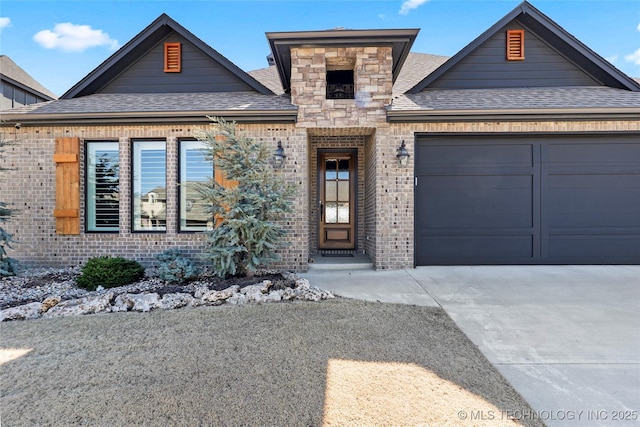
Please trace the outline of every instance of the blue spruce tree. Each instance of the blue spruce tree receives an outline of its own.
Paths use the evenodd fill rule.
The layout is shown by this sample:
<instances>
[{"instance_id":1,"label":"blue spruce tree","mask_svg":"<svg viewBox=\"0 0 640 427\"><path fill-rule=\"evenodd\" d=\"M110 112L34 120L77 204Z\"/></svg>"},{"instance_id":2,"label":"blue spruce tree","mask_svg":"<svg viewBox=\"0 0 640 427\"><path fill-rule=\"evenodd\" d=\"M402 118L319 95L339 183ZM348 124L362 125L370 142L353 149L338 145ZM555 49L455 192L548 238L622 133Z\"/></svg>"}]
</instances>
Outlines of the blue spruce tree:
<instances>
[{"instance_id":1,"label":"blue spruce tree","mask_svg":"<svg viewBox=\"0 0 640 427\"><path fill-rule=\"evenodd\" d=\"M281 258L275 251L284 245L285 230L281 222L288 213L292 213L292 199L296 189L272 168L271 161L273 148L262 142L237 134L236 125L217 118L211 118L216 125L214 131L201 132L197 137L206 144L207 159L213 163L215 170L221 172L225 179L223 184L212 178L207 185L201 185L199 190L207 204L209 213L216 219L216 227L206 232L206 256L211 263L217 276L224 278L230 276L252 276L259 267L265 267Z\"/></svg>"}]
</instances>

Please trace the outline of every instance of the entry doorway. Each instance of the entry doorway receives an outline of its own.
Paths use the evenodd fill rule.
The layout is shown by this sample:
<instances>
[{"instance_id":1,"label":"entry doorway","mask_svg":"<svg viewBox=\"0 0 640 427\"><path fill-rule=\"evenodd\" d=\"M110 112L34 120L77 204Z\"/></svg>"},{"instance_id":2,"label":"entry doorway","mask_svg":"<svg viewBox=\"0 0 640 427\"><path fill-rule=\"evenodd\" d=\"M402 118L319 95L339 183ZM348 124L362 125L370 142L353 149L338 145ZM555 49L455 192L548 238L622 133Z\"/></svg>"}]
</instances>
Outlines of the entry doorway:
<instances>
[{"instance_id":1,"label":"entry doorway","mask_svg":"<svg viewBox=\"0 0 640 427\"><path fill-rule=\"evenodd\" d=\"M354 250L356 241L356 196L357 180L356 151L336 151L318 152L318 185L319 237L318 241L320 250Z\"/></svg>"}]
</instances>

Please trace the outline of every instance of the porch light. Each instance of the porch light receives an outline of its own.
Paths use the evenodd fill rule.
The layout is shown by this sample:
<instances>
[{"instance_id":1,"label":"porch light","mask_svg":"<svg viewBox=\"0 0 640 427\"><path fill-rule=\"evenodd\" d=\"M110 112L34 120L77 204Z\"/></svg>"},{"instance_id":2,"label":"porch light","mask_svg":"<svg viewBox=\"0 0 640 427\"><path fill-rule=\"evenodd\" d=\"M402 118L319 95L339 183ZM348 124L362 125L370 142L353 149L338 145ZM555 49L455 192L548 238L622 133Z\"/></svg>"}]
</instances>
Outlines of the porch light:
<instances>
[{"instance_id":1,"label":"porch light","mask_svg":"<svg viewBox=\"0 0 640 427\"><path fill-rule=\"evenodd\" d=\"M284 154L284 150L282 146L281 141L278 141L278 144L276 150L274 151L273 158L273 167L276 169L281 169L284 165L285 160L287 156Z\"/></svg>"},{"instance_id":2,"label":"porch light","mask_svg":"<svg viewBox=\"0 0 640 427\"><path fill-rule=\"evenodd\" d=\"M410 155L407 149L406 148L405 141L403 140L400 147L397 150L396 159L397 157L398 162L398 166L402 168L406 168Z\"/></svg>"}]
</instances>

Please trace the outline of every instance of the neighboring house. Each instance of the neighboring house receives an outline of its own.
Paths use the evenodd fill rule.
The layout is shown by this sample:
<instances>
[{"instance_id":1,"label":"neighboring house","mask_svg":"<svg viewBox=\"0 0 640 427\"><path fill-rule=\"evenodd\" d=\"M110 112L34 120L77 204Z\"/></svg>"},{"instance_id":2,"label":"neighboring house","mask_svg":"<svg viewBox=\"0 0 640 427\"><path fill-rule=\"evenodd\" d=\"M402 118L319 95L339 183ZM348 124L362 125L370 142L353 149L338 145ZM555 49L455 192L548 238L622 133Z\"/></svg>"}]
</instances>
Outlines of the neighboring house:
<instances>
[{"instance_id":1,"label":"neighboring house","mask_svg":"<svg viewBox=\"0 0 640 427\"><path fill-rule=\"evenodd\" d=\"M18 107L57 99L57 96L48 90L34 79L21 68L17 65L6 55L0 55L0 89L1 94L0 103L0 110L5 110Z\"/></svg>"},{"instance_id":2,"label":"neighboring house","mask_svg":"<svg viewBox=\"0 0 640 427\"><path fill-rule=\"evenodd\" d=\"M108 253L147 261L170 246L196 253L202 250L202 231L211 226L188 183L202 181L214 173L203 159L193 131L211 126L206 116L218 116L237 121L240 133L285 149L286 163L279 173L298 188L294 213L285 220L289 245L281 250L281 268L305 271L310 257L323 251L355 251L368 254L377 270L446 264L591 264L640 263L640 85L599 56L526 1L451 58L410 53L418 29L309 31L267 33L274 65L247 74L166 15L162 15L56 101L2 112L6 133L14 135L13 123L21 122L16 148L6 152L1 164L18 169L11 185L0 188L0 200L14 203L22 213L6 227L17 239L14 256L21 261L43 265L80 264L90 257ZM405 150L410 156L403 166L397 157Z\"/></svg>"}]
</instances>

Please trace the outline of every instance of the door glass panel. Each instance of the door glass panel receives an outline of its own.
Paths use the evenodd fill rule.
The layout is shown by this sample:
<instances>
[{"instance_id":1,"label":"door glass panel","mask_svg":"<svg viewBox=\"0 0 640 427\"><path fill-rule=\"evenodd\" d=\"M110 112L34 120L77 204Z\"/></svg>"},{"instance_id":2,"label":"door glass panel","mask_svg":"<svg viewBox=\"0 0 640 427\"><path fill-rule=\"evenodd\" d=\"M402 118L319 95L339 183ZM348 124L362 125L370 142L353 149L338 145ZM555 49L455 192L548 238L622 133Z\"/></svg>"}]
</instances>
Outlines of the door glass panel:
<instances>
[{"instance_id":1,"label":"door glass panel","mask_svg":"<svg viewBox=\"0 0 640 427\"><path fill-rule=\"evenodd\" d=\"M326 176L326 181L338 179L337 178L337 167L338 163L336 159L328 159L325 164Z\"/></svg>"},{"instance_id":2,"label":"door glass panel","mask_svg":"<svg viewBox=\"0 0 640 427\"><path fill-rule=\"evenodd\" d=\"M337 206L337 222L340 223L349 223L349 204L348 202L346 203L338 203Z\"/></svg>"},{"instance_id":3,"label":"door glass panel","mask_svg":"<svg viewBox=\"0 0 640 427\"><path fill-rule=\"evenodd\" d=\"M325 159L325 166L324 198L325 206L325 224L333 224L337 223L346 224L350 222L350 159Z\"/></svg>"},{"instance_id":4,"label":"door glass panel","mask_svg":"<svg viewBox=\"0 0 640 427\"><path fill-rule=\"evenodd\" d=\"M338 161L338 179L343 180L348 180L349 178L349 160L347 159L343 159Z\"/></svg>"},{"instance_id":5,"label":"door glass panel","mask_svg":"<svg viewBox=\"0 0 640 427\"><path fill-rule=\"evenodd\" d=\"M340 201L344 202L348 202L350 201L349 194L349 181L340 181L337 183L338 191L338 196L337 200Z\"/></svg>"},{"instance_id":6,"label":"door glass panel","mask_svg":"<svg viewBox=\"0 0 640 427\"><path fill-rule=\"evenodd\" d=\"M338 204L334 202L327 202L325 206L325 223L332 224L337 223L338 221Z\"/></svg>"},{"instance_id":7,"label":"door glass panel","mask_svg":"<svg viewBox=\"0 0 640 427\"><path fill-rule=\"evenodd\" d=\"M325 198L326 202L337 201L336 186L337 188L338 183L334 181L327 181L325 184Z\"/></svg>"}]
</instances>

